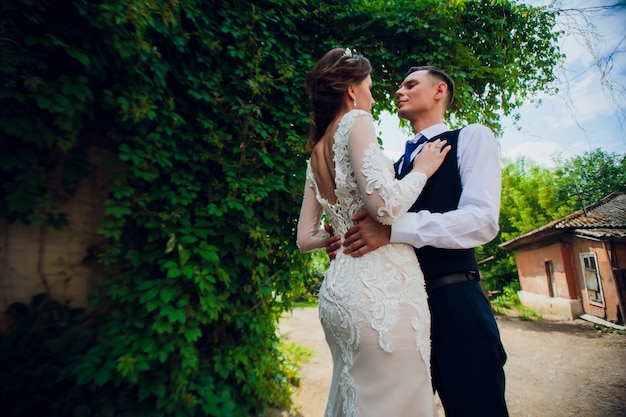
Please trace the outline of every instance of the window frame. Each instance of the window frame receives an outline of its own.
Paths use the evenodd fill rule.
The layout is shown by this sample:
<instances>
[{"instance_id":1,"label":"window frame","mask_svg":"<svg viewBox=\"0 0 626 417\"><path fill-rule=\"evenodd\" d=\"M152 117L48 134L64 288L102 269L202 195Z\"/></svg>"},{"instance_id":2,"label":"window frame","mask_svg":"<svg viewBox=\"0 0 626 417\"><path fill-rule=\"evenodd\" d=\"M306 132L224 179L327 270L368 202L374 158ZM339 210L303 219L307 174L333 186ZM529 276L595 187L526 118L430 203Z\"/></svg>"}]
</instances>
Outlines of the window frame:
<instances>
[{"instance_id":1,"label":"window frame","mask_svg":"<svg viewBox=\"0 0 626 417\"><path fill-rule=\"evenodd\" d=\"M597 260L597 255L593 252L581 252L579 255L581 265L582 279L584 284L587 301L592 305L600 307L605 307L605 301L602 286L602 282ZM595 274L595 278L599 290L589 289L588 282L588 273L593 272ZM587 267L585 260L587 259L591 259L595 268ZM599 300L591 296L592 291L598 294Z\"/></svg>"}]
</instances>

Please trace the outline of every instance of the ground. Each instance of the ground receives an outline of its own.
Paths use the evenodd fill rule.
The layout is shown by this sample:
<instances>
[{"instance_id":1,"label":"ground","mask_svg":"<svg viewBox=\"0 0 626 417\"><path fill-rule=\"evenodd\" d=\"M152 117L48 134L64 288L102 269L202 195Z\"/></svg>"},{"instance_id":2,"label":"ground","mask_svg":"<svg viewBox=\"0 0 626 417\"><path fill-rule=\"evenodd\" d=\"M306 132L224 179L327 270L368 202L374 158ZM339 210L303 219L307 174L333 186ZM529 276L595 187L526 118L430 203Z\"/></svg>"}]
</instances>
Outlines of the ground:
<instances>
[{"instance_id":1,"label":"ground","mask_svg":"<svg viewBox=\"0 0 626 417\"><path fill-rule=\"evenodd\" d=\"M593 324L582 320L566 321L542 320L523 321L515 317L498 316L498 323L508 359L505 369L507 381L507 400L511 417L613 417L626 416L626 336L614 333L607 333L594 329ZM288 339L315 351L310 361L302 366L301 373L302 380L293 397L293 410L272 413L269 417L322 417L329 386L332 369L332 363L315 308L297 308L282 319L280 329ZM445 415L440 406L440 417Z\"/></svg>"}]
</instances>

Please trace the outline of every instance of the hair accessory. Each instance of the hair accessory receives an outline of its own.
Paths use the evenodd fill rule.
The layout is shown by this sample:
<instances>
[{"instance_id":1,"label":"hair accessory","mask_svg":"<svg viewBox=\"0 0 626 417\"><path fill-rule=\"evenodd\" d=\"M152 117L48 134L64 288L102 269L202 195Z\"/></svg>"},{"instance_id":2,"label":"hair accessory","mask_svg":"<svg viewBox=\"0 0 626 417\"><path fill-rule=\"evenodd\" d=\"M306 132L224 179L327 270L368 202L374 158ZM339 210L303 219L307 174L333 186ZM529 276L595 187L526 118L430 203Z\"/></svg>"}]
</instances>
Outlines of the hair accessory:
<instances>
[{"instance_id":1,"label":"hair accessory","mask_svg":"<svg viewBox=\"0 0 626 417\"><path fill-rule=\"evenodd\" d=\"M344 57L348 57L351 58L352 56L352 50L351 52L350 48L346 48L344 53L343 55Z\"/></svg>"}]
</instances>

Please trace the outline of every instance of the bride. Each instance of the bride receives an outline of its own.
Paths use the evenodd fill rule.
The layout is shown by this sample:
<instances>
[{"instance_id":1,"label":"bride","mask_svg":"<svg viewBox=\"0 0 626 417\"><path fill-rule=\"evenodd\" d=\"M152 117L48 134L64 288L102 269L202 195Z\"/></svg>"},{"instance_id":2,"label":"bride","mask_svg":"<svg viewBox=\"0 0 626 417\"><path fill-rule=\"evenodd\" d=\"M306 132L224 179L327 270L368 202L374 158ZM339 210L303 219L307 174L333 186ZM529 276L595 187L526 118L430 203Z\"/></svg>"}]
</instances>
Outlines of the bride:
<instances>
[{"instance_id":1,"label":"bride","mask_svg":"<svg viewBox=\"0 0 626 417\"><path fill-rule=\"evenodd\" d=\"M419 416L436 416L430 373L430 319L423 276L413 249L407 244L388 244L358 258L343 254L341 248L329 267L319 292L319 315L333 359L333 376L325 416L382 417ZM420 193L429 177L439 168L450 147L440 140L427 143L415 159L412 171L401 180L395 180L392 161L384 155L378 144L371 111L374 102L372 95L371 65L366 58L347 49L337 48L327 52L312 68L306 77L306 87L312 101L312 112L308 145L311 155L306 168L306 180L298 228L297 242L302 253L324 248L329 235L320 224L323 214L335 233L342 237L352 224L351 218L364 207L381 223L390 224L409 209Z\"/></svg>"}]
</instances>

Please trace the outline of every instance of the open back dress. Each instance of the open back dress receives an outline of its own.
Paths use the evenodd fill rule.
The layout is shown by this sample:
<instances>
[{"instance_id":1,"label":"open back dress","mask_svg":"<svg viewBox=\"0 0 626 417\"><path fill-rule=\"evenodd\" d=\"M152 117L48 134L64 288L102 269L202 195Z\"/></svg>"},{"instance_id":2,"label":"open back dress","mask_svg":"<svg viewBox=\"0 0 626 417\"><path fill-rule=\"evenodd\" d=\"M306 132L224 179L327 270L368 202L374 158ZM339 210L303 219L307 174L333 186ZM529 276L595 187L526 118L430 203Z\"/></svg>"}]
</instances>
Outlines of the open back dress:
<instances>
[{"instance_id":1,"label":"open back dress","mask_svg":"<svg viewBox=\"0 0 626 417\"><path fill-rule=\"evenodd\" d=\"M319 292L319 315L333 359L333 376L325 416L374 417L436 416L430 373L430 319L423 275L412 246L394 243L383 246L360 257L344 255L341 248L327 270ZM374 129L372 114L355 109L342 117L334 137L335 189L336 201L333 205L321 196L310 163L307 164L305 189L298 229L298 244L302 252L323 248L328 235L320 225L323 214L335 233L343 236L352 225L351 218L365 207L380 223L391 224L399 216L407 211L423 189L427 179L423 173L412 172L400 180L395 179L392 161L383 153L374 135L353 135L354 124L368 123Z\"/></svg>"}]
</instances>

